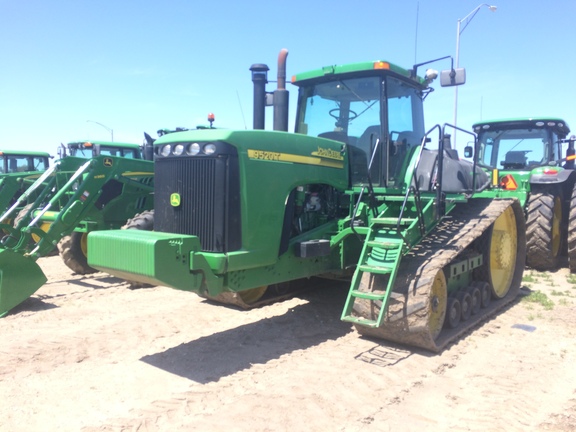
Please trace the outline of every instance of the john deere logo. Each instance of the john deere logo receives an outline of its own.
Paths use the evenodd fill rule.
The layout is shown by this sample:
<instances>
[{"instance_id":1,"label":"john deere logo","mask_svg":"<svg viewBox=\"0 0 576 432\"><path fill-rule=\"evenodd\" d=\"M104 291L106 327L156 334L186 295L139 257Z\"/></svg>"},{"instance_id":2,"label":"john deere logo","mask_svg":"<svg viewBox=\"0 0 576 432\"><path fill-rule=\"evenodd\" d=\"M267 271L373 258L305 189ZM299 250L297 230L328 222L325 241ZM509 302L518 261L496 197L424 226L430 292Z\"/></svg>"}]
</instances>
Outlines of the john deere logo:
<instances>
[{"instance_id":1,"label":"john deere logo","mask_svg":"<svg viewBox=\"0 0 576 432\"><path fill-rule=\"evenodd\" d=\"M172 193L170 197L170 202L171 206L176 207L180 206L181 202L181 196L177 193Z\"/></svg>"},{"instance_id":2,"label":"john deere logo","mask_svg":"<svg viewBox=\"0 0 576 432\"><path fill-rule=\"evenodd\" d=\"M103 161L104 166L109 167L111 167L113 164L113 159L111 158L105 158Z\"/></svg>"}]
</instances>

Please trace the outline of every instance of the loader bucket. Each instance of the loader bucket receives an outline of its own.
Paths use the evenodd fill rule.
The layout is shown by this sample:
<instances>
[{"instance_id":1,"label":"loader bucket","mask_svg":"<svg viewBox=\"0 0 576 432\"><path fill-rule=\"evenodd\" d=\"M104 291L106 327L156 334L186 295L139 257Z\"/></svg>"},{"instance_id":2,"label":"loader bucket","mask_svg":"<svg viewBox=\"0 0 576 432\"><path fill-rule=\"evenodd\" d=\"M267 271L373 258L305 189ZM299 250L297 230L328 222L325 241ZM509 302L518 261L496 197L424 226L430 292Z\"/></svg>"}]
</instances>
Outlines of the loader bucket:
<instances>
[{"instance_id":1,"label":"loader bucket","mask_svg":"<svg viewBox=\"0 0 576 432\"><path fill-rule=\"evenodd\" d=\"M0 317L4 316L10 310L28 298L42 286L48 280L43 272L34 260L9 250L0 250Z\"/></svg>"}]
</instances>

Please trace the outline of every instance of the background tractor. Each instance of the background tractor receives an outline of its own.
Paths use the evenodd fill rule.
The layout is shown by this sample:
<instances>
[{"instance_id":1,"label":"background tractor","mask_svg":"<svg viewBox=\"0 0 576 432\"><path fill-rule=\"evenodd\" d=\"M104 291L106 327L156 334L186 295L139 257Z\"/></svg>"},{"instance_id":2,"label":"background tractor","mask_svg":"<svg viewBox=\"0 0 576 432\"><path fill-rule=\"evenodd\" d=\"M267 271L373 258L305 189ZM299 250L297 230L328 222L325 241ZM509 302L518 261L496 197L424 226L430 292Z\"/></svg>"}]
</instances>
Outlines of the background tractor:
<instances>
[{"instance_id":1,"label":"background tractor","mask_svg":"<svg viewBox=\"0 0 576 432\"><path fill-rule=\"evenodd\" d=\"M360 333L436 351L517 296L525 261L525 229L523 213L517 200L475 198L475 191L490 182L487 175L471 163L458 160L441 126L424 129L423 102L432 89L428 86L437 73L429 72L424 79L417 76L417 65L410 71L385 61L326 67L292 77L299 90L295 133L288 133L288 94L285 87L287 50L281 51L278 62L278 87L273 93L274 131L263 130L268 66L260 64L251 66L255 103L254 130L199 130L175 132L155 140L154 231L132 230L92 231L88 236L89 265L122 278L194 292L209 299L250 308L282 296L315 276L349 281L350 288L341 319L352 323ZM440 82L449 86L463 82L462 70L443 71ZM14 294L4 277L0 298ZM27 280L27 296L43 282Z\"/></svg>"},{"instance_id":2,"label":"background tractor","mask_svg":"<svg viewBox=\"0 0 576 432\"><path fill-rule=\"evenodd\" d=\"M146 194L147 205L139 205L134 208L119 206L104 206L100 212L96 213L97 217L93 216L77 223L75 228L70 235L64 236L58 243L58 251L64 263L73 271L78 274L90 274L97 271L89 266L87 260L87 234L92 230L118 228L124 225L128 219L134 216L136 211L145 211L152 208L152 198ZM75 141L59 148L60 158L69 156L88 159L100 156L110 156L140 160L152 160L152 154L147 150L150 146L131 143L125 143L102 141ZM50 224L52 219L44 217L44 224ZM77 169L82 165L80 159L77 163Z\"/></svg>"},{"instance_id":3,"label":"background tractor","mask_svg":"<svg viewBox=\"0 0 576 432\"><path fill-rule=\"evenodd\" d=\"M49 168L51 156L47 153L43 152L19 151L4 150L0 152L0 211L11 205L41 174Z\"/></svg>"},{"instance_id":4,"label":"background tractor","mask_svg":"<svg viewBox=\"0 0 576 432\"><path fill-rule=\"evenodd\" d=\"M525 210L527 229L527 265L540 271L556 269L560 259L567 247L568 232L574 240L571 250L576 251L576 216L572 216L574 223L568 224L571 207L571 198L576 178L574 167L574 138L566 139L570 131L565 121L557 118L528 118L478 122L472 128L478 135L477 149L478 157L478 164L492 174L493 180L492 190L486 192L490 195L517 197ZM576 256L571 261L571 267L576 267ZM562 147L567 144L565 156ZM471 149L467 148L467 156L471 154Z\"/></svg>"}]
</instances>

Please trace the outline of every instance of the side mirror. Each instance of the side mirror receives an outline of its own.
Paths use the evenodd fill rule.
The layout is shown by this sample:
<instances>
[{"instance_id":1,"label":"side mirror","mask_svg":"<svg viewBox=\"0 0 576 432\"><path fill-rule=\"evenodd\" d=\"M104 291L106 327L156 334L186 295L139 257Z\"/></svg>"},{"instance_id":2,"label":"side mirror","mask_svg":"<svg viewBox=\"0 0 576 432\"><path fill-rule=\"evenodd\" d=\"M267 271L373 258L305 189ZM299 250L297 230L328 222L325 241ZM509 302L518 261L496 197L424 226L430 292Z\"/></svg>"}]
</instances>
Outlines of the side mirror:
<instances>
[{"instance_id":1,"label":"side mirror","mask_svg":"<svg viewBox=\"0 0 576 432\"><path fill-rule=\"evenodd\" d=\"M456 68L458 69L445 70L441 71L440 76L440 83L442 87L447 87L461 85L465 84L466 80L466 73L464 68Z\"/></svg>"},{"instance_id":2,"label":"side mirror","mask_svg":"<svg viewBox=\"0 0 576 432\"><path fill-rule=\"evenodd\" d=\"M464 157L467 158L472 158L473 156L473 147L471 146L466 146L464 149Z\"/></svg>"}]
</instances>

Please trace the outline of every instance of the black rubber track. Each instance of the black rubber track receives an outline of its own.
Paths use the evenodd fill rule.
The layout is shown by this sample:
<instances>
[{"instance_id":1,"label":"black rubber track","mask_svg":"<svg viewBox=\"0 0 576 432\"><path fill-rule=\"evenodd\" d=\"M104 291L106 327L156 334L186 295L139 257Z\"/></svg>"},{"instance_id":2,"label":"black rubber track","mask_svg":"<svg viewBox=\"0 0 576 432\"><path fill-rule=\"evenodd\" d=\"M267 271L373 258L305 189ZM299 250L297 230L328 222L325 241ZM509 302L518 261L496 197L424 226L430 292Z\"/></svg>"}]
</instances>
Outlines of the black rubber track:
<instances>
[{"instance_id":1,"label":"black rubber track","mask_svg":"<svg viewBox=\"0 0 576 432\"><path fill-rule=\"evenodd\" d=\"M526 248L525 225L523 211L518 201L506 199L496 200L474 199L465 204L458 205L424 240L402 259L393 292L391 296L383 325L377 329L355 324L356 329L361 334L426 349L438 353L449 343L514 300L519 292L525 262ZM517 222L517 258L510 289L501 299L492 301L477 314L453 329L443 329L434 341L428 324L431 310L429 299L432 286L436 274L452 263L464 258L467 250L471 247L475 247L474 242L491 229L495 220L511 205ZM353 306L356 315L373 321L379 311L378 302L358 299ZM365 273L360 286L360 290L382 289L383 280L377 275Z\"/></svg>"}]
</instances>

